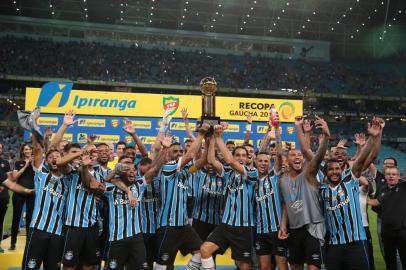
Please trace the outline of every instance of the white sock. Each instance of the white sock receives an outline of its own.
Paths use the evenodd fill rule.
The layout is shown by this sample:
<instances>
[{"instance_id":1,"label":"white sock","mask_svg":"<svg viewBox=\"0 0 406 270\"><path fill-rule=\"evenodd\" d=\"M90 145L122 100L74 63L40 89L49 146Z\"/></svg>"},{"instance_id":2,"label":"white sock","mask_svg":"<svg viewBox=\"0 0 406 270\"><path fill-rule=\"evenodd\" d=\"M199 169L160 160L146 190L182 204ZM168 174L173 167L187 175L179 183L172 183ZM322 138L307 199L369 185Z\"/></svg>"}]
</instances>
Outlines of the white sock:
<instances>
[{"instance_id":1,"label":"white sock","mask_svg":"<svg viewBox=\"0 0 406 270\"><path fill-rule=\"evenodd\" d=\"M192 218L188 218L188 223L191 227L192 226L193 220Z\"/></svg>"},{"instance_id":2,"label":"white sock","mask_svg":"<svg viewBox=\"0 0 406 270\"><path fill-rule=\"evenodd\" d=\"M192 270L199 270L201 265L201 257L200 253L196 253L195 255L194 253L188 264L186 268Z\"/></svg>"},{"instance_id":3,"label":"white sock","mask_svg":"<svg viewBox=\"0 0 406 270\"><path fill-rule=\"evenodd\" d=\"M166 270L167 266L165 265L161 265L156 263L154 267L154 270Z\"/></svg>"},{"instance_id":4,"label":"white sock","mask_svg":"<svg viewBox=\"0 0 406 270\"><path fill-rule=\"evenodd\" d=\"M210 257L206 259L201 258L201 261L202 269L213 270L215 269L215 265L214 261L212 257Z\"/></svg>"}]
</instances>

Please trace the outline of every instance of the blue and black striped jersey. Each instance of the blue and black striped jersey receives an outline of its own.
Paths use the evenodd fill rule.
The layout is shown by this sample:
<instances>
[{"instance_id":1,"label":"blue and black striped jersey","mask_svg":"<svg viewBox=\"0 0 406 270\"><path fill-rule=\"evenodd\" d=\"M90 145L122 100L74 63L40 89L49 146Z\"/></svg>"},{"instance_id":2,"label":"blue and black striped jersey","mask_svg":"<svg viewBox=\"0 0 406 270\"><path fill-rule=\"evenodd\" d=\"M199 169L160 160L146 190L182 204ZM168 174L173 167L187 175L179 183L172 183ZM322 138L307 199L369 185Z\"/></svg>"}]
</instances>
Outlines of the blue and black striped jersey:
<instances>
[{"instance_id":1,"label":"blue and black striped jersey","mask_svg":"<svg viewBox=\"0 0 406 270\"><path fill-rule=\"evenodd\" d=\"M327 228L330 234L330 244L334 245L341 244L347 244L356 241L366 240L366 236L362 221L362 217L359 200L359 180L353 176L350 170L346 170L343 174L344 177L339 185L332 187L327 183L321 185L321 197L323 201L326 222L327 224Z\"/></svg>"},{"instance_id":2,"label":"blue and black striped jersey","mask_svg":"<svg viewBox=\"0 0 406 270\"><path fill-rule=\"evenodd\" d=\"M132 192L133 196L137 199L137 204L133 209L130 204L127 193L110 183L106 183L106 189L105 194L109 207L109 241L116 241L130 237L135 235L141 233L141 217L140 200L140 196L143 191L143 186L136 183L129 186L129 188Z\"/></svg>"},{"instance_id":3,"label":"blue and black striped jersey","mask_svg":"<svg viewBox=\"0 0 406 270\"><path fill-rule=\"evenodd\" d=\"M39 230L58 235L62 234L64 212L66 200L69 188L65 176L61 176L57 177L51 174L46 163L39 167L41 168L35 170L34 182L35 188L35 204L30 227Z\"/></svg>"},{"instance_id":4,"label":"blue and black striped jersey","mask_svg":"<svg viewBox=\"0 0 406 270\"><path fill-rule=\"evenodd\" d=\"M161 195L161 205L158 217L159 223L159 227L170 226L183 226L187 225L187 203L188 183L189 173L188 169L178 170L180 160L176 161L172 161L162 166L159 178L159 183Z\"/></svg>"},{"instance_id":5,"label":"blue and black striped jersey","mask_svg":"<svg viewBox=\"0 0 406 270\"><path fill-rule=\"evenodd\" d=\"M257 180L254 191L255 191L255 207L256 217L257 233L264 233L277 232L281 222L282 218L282 200L278 184L279 176L275 175L273 171L271 171L271 174Z\"/></svg>"},{"instance_id":6,"label":"blue and black striped jersey","mask_svg":"<svg viewBox=\"0 0 406 270\"><path fill-rule=\"evenodd\" d=\"M98 212L97 201L96 199L97 195L93 192L89 190L83 185L81 177L80 172L76 170L70 172L67 176L70 188L68 196L68 200L66 204L65 223L66 226L81 227L85 228L90 227L95 225L98 217ZM99 175L95 171L94 175L96 179L102 182Z\"/></svg>"},{"instance_id":7,"label":"blue and black striped jersey","mask_svg":"<svg viewBox=\"0 0 406 270\"><path fill-rule=\"evenodd\" d=\"M194 180L193 178L195 190L194 193L195 201L193 211L193 218L200 221L212 224L221 224L221 215L223 211L223 205L225 182L225 178L221 176L215 175L210 175L204 168L200 170L193 174Z\"/></svg>"},{"instance_id":8,"label":"blue and black striped jersey","mask_svg":"<svg viewBox=\"0 0 406 270\"><path fill-rule=\"evenodd\" d=\"M242 226L246 227L255 225L255 221L253 207L254 201L254 186L258 176L258 172L257 169L251 169L245 166L245 174L240 174L233 170L228 171L225 175L226 183L224 192L225 196L225 205L222 219L222 223L232 226Z\"/></svg>"},{"instance_id":9,"label":"blue and black striped jersey","mask_svg":"<svg viewBox=\"0 0 406 270\"><path fill-rule=\"evenodd\" d=\"M143 191L140 198L140 205L142 221L142 233L155 233L158 228L157 225L157 218L158 212L160 205L160 196L159 183L159 179L155 178L150 185L144 185L142 177L138 176L137 179L137 183L140 187L143 186Z\"/></svg>"}]
</instances>

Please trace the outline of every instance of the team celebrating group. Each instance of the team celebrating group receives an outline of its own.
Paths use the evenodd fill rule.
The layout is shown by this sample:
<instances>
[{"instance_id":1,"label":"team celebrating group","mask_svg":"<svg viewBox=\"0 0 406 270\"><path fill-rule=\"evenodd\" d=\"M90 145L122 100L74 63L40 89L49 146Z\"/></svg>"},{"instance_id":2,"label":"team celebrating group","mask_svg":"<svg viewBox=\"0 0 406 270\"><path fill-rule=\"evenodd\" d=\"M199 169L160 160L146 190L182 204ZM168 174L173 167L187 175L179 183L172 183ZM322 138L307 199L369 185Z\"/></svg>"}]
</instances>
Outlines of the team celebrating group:
<instances>
[{"instance_id":1,"label":"team celebrating group","mask_svg":"<svg viewBox=\"0 0 406 270\"><path fill-rule=\"evenodd\" d=\"M134 146L119 141L115 146L104 143L95 143L91 135L85 146L62 139L67 129L75 123L75 114L71 111L65 114L62 125L53 137L49 128L43 137L33 131L30 144L24 144L21 153L27 157L26 165L20 169L7 172L7 179L0 179L2 185L15 192L35 196L21 269L60 269L62 264L64 270L77 269L97 269L104 260L104 269L173 269L178 251L183 255L192 254L186 268L192 270L215 270L217 256L230 248L232 258L240 270L247 270L258 264L261 270L280 269L302 269L306 263L308 269L375 269L372 253L371 236L368 229L367 204L377 209L382 225L382 242L387 269L396 269L397 253L406 268L406 202L406 185L400 182L400 173L393 158L384 159L384 175L378 171L374 164L380 149L384 120L374 117L367 127L367 137L363 134L355 134L357 152L352 158L348 158L347 149L342 142L333 147L329 146L330 131L327 122L317 116L311 120L296 116L295 123L300 149L290 148L288 144L282 146L278 114L272 111L267 130L257 152L249 142L249 131L245 137L243 146L223 139L223 133L228 131L226 122L213 126L203 123L196 130L195 135L187 125L189 138L182 144L173 140L165 127L171 120L166 113L155 142L149 153L134 129L131 121L124 119L122 128L134 139ZM34 189L21 185L18 179L29 165L34 169ZM312 151L310 138L313 128L319 139L317 152ZM370 197L372 186L376 186L375 195ZM247 132L253 120L248 117ZM379 173L382 177L373 184Z\"/></svg>"}]
</instances>

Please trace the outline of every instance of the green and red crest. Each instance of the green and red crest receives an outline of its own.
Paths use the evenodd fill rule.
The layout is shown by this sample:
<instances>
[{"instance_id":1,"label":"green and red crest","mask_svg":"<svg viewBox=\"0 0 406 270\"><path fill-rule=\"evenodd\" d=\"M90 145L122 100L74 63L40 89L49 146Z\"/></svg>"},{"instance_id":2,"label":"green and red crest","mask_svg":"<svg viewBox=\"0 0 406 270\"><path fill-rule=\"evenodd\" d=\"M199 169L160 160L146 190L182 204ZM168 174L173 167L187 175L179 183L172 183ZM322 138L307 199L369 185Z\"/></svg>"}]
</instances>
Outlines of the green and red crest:
<instances>
[{"instance_id":1,"label":"green and red crest","mask_svg":"<svg viewBox=\"0 0 406 270\"><path fill-rule=\"evenodd\" d=\"M172 96L168 96L170 97L164 97L163 100L163 107L165 111L168 109L170 110L169 115L171 115L175 114L178 109L179 105L179 98L176 98Z\"/></svg>"},{"instance_id":2,"label":"green and red crest","mask_svg":"<svg viewBox=\"0 0 406 270\"><path fill-rule=\"evenodd\" d=\"M112 119L111 122L111 126L114 128L118 127L118 126L120 122L120 120L116 119Z\"/></svg>"}]
</instances>

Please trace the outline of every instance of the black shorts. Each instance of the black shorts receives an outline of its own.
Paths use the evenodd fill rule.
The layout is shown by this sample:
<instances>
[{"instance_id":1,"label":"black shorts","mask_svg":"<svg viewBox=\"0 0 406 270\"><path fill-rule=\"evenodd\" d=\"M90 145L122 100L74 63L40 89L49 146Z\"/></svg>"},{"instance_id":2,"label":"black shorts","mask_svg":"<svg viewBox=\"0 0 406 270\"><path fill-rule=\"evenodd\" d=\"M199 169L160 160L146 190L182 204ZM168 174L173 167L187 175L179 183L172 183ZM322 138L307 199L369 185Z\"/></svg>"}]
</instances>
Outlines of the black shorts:
<instances>
[{"instance_id":1,"label":"black shorts","mask_svg":"<svg viewBox=\"0 0 406 270\"><path fill-rule=\"evenodd\" d=\"M310 234L305 227L297 229L289 229L289 236L287 240L288 254L288 259L289 263L294 264L300 265L304 264L304 263L321 267L323 260L323 252L322 247L319 240L312 236Z\"/></svg>"},{"instance_id":2,"label":"black shorts","mask_svg":"<svg viewBox=\"0 0 406 270\"><path fill-rule=\"evenodd\" d=\"M369 270L368 253L368 249L366 241L356 241L348 244L334 245L328 245L326 253L326 263L327 269L332 270L346 269L353 270Z\"/></svg>"},{"instance_id":3,"label":"black shorts","mask_svg":"<svg viewBox=\"0 0 406 270\"><path fill-rule=\"evenodd\" d=\"M129 269L148 270L148 264L146 258L146 253L143 239L141 234L134 235L135 236L116 241L109 242L109 250L107 254L107 260L105 265L105 269L110 270L119 270L124 269L125 265Z\"/></svg>"},{"instance_id":4,"label":"black shorts","mask_svg":"<svg viewBox=\"0 0 406 270\"><path fill-rule=\"evenodd\" d=\"M65 239L65 243L62 260L64 266L71 267L78 265L79 263L85 265L98 265L100 262L100 254L99 235L99 231L98 226L94 226L88 228L70 227L66 227Z\"/></svg>"},{"instance_id":5,"label":"black shorts","mask_svg":"<svg viewBox=\"0 0 406 270\"><path fill-rule=\"evenodd\" d=\"M206 241L211 242L215 244L219 247L218 253L223 254L229 246L232 252L232 259L239 261L247 262L251 263L252 261L253 241L254 243L253 235L254 227L239 227L231 226L224 224L219 224L214 230L208 237Z\"/></svg>"},{"instance_id":6,"label":"black shorts","mask_svg":"<svg viewBox=\"0 0 406 270\"><path fill-rule=\"evenodd\" d=\"M274 255L278 256L287 257L287 252L286 241L278 239L278 233L276 232L271 232L273 233L261 234L257 234L256 238L255 245L256 254L259 256L270 255Z\"/></svg>"},{"instance_id":7,"label":"black shorts","mask_svg":"<svg viewBox=\"0 0 406 270\"><path fill-rule=\"evenodd\" d=\"M145 247L146 253L147 263L148 261L149 266L155 262L157 257L157 236L156 234L144 233L143 235L143 239Z\"/></svg>"},{"instance_id":8,"label":"black shorts","mask_svg":"<svg viewBox=\"0 0 406 270\"><path fill-rule=\"evenodd\" d=\"M194 219L192 225L192 226L195 230L199 236L202 241L205 241L210 234L212 232L213 232L217 225L204 222Z\"/></svg>"},{"instance_id":9,"label":"black shorts","mask_svg":"<svg viewBox=\"0 0 406 270\"><path fill-rule=\"evenodd\" d=\"M173 265L178 251L179 250L184 256L195 251L199 251L201 246L202 242L195 230L189 225L184 226L170 227L168 226L158 229L157 234L157 241L158 253L157 263L163 265Z\"/></svg>"},{"instance_id":10,"label":"black shorts","mask_svg":"<svg viewBox=\"0 0 406 270\"><path fill-rule=\"evenodd\" d=\"M34 229L30 229L28 234L24 253L23 257L22 268L20 268L24 270L29 269L39 269L42 263L44 269L59 269L62 255L63 245L63 237L61 236Z\"/></svg>"}]
</instances>

